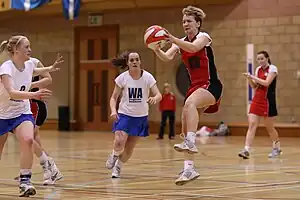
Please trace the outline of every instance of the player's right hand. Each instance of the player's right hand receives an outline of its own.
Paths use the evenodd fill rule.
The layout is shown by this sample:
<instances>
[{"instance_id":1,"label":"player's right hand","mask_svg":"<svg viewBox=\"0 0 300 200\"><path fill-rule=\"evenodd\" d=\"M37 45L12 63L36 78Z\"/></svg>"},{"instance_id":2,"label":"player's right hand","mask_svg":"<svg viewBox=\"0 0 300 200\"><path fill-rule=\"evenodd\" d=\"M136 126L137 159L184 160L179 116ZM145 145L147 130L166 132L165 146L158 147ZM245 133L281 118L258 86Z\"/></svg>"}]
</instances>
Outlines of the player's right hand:
<instances>
[{"instance_id":1,"label":"player's right hand","mask_svg":"<svg viewBox=\"0 0 300 200\"><path fill-rule=\"evenodd\" d=\"M116 112L112 112L110 116L111 119L115 121L118 119L118 116Z\"/></svg>"},{"instance_id":2,"label":"player's right hand","mask_svg":"<svg viewBox=\"0 0 300 200\"><path fill-rule=\"evenodd\" d=\"M36 92L34 92L34 96L33 98L37 100L41 100L45 101L49 99L50 99L50 98L52 95L52 91L51 91L47 89L43 88L44 89L41 89Z\"/></svg>"}]
</instances>

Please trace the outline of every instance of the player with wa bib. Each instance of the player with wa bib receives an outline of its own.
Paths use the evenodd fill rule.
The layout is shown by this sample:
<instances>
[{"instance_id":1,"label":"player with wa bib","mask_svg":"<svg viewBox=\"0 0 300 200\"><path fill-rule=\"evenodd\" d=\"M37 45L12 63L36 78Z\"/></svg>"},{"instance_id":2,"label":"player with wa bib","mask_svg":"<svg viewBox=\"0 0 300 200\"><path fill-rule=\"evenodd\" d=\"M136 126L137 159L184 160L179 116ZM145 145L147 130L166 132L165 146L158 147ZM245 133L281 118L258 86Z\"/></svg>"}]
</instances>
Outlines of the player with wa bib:
<instances>
[{"instance_id":1,"label":"player with wa bib","mask_svg":"<svg viewBox=\"0 0 300 200\"><path fill-rule=\"evenodd\" d=\"M113 151L106 162L106 166L108 169L112 169L112 178L120 178L120 174L123 164L129 160L140 137L145 137L149 136L148 129L148 116L149 104L155 104L159 102L162 97L159 91L154 78L150 73L141 68L141 64L140 55L136 52L130 52L126 51L117 58L112 61L115 66L124 68L128 68L128 70L120 74L115 80L115 87L110 101L111 117L115 120L113 126L113 133L115 134L113 147ZM121 98L118 110L116 108L118 99L121 94ZM155 96L149 97L150 92Z\"/></svg>"}]
</instances>

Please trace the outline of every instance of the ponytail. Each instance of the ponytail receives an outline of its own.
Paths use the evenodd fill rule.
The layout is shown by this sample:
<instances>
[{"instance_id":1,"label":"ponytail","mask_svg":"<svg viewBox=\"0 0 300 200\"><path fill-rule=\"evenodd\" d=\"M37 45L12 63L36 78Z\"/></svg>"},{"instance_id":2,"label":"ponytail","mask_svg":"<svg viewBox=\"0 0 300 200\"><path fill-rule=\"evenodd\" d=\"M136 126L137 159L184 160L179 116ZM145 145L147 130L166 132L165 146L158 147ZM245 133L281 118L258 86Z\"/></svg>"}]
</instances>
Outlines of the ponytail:
<instances>
[{"instance_id":1,"label":"ponytail","mask_svg":"<svg viewBox=\"0 0 300 200\"><path fill-rule=\"evenodd\" d=\"M114 66L119 67L122 69L124 69L128 67L127 64L129 56L131 52L129 51L125 51L122 53L116 58L111 61Z\"/></svg>"},{"instance_id":2,"label":"ponytail","mask_svg":"<svg viewBox=\"0 0 300 200\"><path fill-rule=\"evenodd\" d=\"M0 45L0 65L1 65L6 61L10 59L9 54L7 50L7 47L9 42L10 41L7 40L3 41Z\"/></svg>"},{"instance_id":3,"label":"ponytail","mask_svg":"<svg viewBox=\"0 0 300 200\"><path fill-rule=\"evenodd\" d=\"M2 43L0 45L0 53L1 53L6 50L9 42L8 40L4 40L6 41L2 41Z\"/></svg>"}]
</instances>

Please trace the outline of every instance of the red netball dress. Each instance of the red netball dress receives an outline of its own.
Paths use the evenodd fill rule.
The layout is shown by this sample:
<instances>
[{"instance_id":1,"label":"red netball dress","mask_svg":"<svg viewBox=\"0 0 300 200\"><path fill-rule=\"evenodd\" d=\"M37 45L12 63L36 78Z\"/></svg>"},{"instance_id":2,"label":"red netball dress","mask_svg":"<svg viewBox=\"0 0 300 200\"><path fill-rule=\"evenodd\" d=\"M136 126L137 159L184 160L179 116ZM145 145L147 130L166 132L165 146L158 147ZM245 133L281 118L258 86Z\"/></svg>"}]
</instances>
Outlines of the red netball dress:
<instances>
[{"instance_id":1,"label":"red netball dress","mask_svg":"<svg viewBox=\"0 0 300 200\"><path fill-rule=\"evenodd\" d=\"M278 77L275 77L271 84L267 87L260 85L256 88L254 96L251 104L249 113L264 117L268 117L277 116L276 97L276 78ZM276 72L274 73L278 74L277 67L273 65L270 65L264 69L260 66L256 69L256 76L261 79L266 80L267 77L269 73Z\"/></svg>"},{"instance_id":2,"label":"red netball dress","mask_svg":"<svg viewBox=\"0 0 300 200\"><path fill-rule=\"evenodd\" d=\"M186 95L186 99L195 91L200 88L203 88L209 91L215 98L216 104L209 107L203 112L208 113L214 113L218 111L222 92L222 86L221 82L218 77L217 71L214 60L213 48L209 44L197 52L193 53L188 52L182 49L180 49L182 60L185 65L188 72L190 81L190 85ZM193 42L193 41L202 36L206 36L211 40L210 36L206 33L200 32L190 41L189 41L187 36L183 39L188 42Z\"/></svg>"}]
</instances>

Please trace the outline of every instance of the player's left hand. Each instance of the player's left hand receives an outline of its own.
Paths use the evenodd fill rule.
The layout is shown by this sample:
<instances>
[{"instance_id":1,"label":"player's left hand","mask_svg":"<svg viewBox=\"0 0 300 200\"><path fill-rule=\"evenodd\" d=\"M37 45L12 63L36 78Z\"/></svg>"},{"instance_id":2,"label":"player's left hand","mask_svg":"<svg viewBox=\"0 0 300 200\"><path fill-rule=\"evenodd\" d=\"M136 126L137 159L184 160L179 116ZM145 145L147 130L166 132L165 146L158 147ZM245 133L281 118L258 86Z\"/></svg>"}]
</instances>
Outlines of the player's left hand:
<instances>
[{"instance_id":1,"label":"player's left hand","mask_svg":"<svg viewBox=\"0 0 300 200\"><path fill-rule=\"evenodd\" d=\"M56 66L64 62L63 56L61 56L58 52L57 57L57 59L56 60L51 67L51 72L54 72L59 70L61 69Z\"/></svg>"},{"instance_id":2,"label":"player's left hand","mask_svg":"<svg viewBox=\"0 0 300 200\"><path fill-rule=\"evenodd\" d=\"M243 73L243 75L247 78L251 78L251 74L249 73Z\"/></svg>"},{"instance_id":3,"label":"player's left hand","mask_svg":"<svg viewBox=\"0 0 300 200\"><path fill-rule=\"evenodd\" d=\"M149 97L147 101L147 103L152 104L156 104L157 102L156 98L154 97Z\"/></svg>"},{"instance_id":4,"label":"player's left hand","mask_svg":"<svg viewBox=\"0 0 300 200\"><path fill-rule=\"evenodd\" d=\"M174 43L175 37L171 34L170 33L167 29L164 29L166 33L164 36L166 37L166 41L169 43Z\"/></svg>"}]
</instances>

